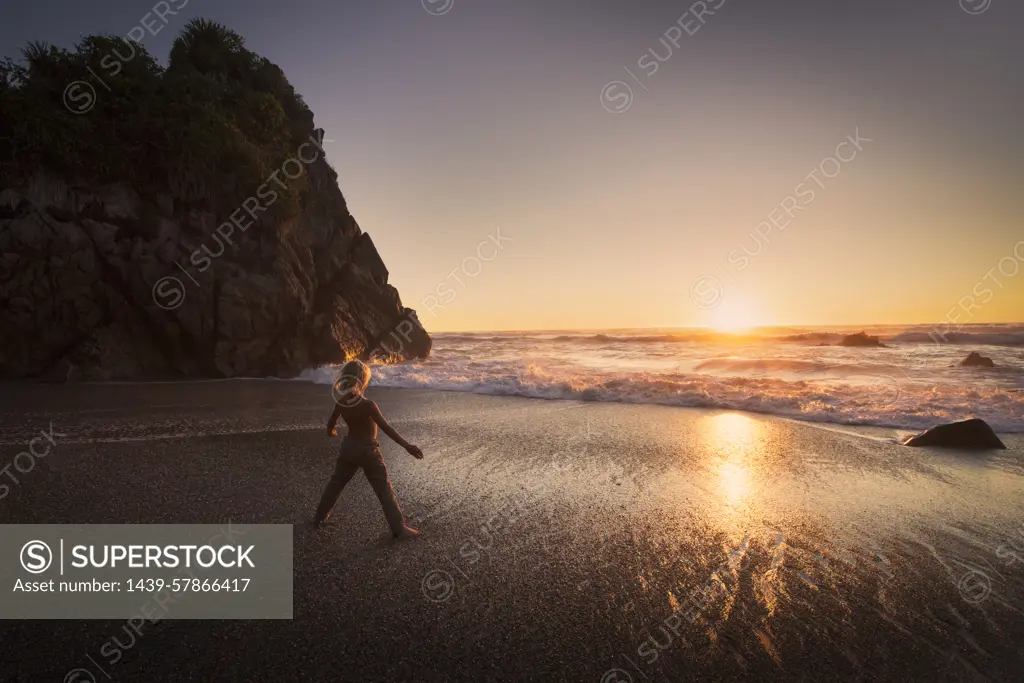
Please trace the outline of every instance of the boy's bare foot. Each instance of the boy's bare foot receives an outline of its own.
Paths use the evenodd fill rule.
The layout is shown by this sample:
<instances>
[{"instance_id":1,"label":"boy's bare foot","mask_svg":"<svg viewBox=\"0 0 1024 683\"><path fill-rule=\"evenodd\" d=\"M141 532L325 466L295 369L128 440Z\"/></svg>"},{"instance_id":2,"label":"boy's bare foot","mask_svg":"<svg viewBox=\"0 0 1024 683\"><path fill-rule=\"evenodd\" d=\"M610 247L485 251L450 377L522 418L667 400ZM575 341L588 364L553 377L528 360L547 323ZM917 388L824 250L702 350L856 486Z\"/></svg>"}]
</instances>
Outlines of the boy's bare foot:
<instances>
[{"instance_id":1,"label":"boy's bare foot","mask_svg":"<svg viewBox=\"0 0 1024 683\"><path fill-rule=\"evenodd\" d=\"M415 538L421 535L421 532L415 529L405 526L402 531L401 530L397 536L395 536L396 540L406 540Z\"/></svg>"}]
</instances>

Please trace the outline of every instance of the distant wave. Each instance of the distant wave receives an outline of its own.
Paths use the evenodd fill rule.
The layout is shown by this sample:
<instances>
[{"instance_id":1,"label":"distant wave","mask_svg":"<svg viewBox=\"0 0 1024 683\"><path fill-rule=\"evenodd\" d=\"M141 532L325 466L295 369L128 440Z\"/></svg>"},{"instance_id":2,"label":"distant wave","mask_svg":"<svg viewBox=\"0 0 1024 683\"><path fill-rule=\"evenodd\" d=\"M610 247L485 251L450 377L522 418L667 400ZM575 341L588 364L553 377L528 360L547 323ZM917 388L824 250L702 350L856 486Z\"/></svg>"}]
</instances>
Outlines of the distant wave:
<instances>
[{"instance_id":1,"label":"distant wave","mask_svg":"<svg viewBox=\"0 0 1024 683\"><path fill-rule=\"evenodd\" d=\"M809 342L830 343L841 340L844 335L839 333L816 332L805 333L781 336L778 340L788 342Z\"/></svg>"},{"instance_id":2,"label":"distant wave","mask_svg":"<svg viewBox=\"0 0 1024 683\"><path fill-rule=\"evenodd\" d=\"M432 335L436 339L443 340L449 342L499 342L529 340L537 340L542 338L526 335L513 334L497 335L490 334L486 335L466 334L447 334L441 333Z\"/></svg>"},{"instance_id":3,"label":"distant wave","mask_svg":"<svg viewBox=\"0 0 1024 683\"><path fill-rule=\"evenodd\" d=\"M648 335L639 335L641 336L600 334L588 335L562 335L555 337L552 341L573 342L614 343L682 343L707 340L724 337L723 335L710 332L689 332L691 333Z\"/></svg>"},{"instance_id":4,"label":"distant wave","mask_svg":"<svg viewBox=\"0 0 1024 683\"><path fill-rule=\"evenodd\" d=\"M445 333L434 335L439 340L458 343L517 343L642 344L702 343L760 341L768 340L788 343L835 344L846 335L863 329L892 344L932 344L1000 346L1013 348L1024 347L1024 327L1017 325L987 325L974 332L954 332L942 333L942 326L917 326L876 329L869 327L841 331L813 330L786 333L778 328L765 328L737 334L705 329L639 334L601 332L597 333L546 333L538 332L490 333Z\"/></svg>"},{"instance_id":5,"label":"distant wave","mask_svg":"<svg viewBox=\"0 0 1024 683\"><path fill-rule=\"evenodd\" d=\"M885 373L891 370L891 364L846 363L842 365L827 362L792 359L726 358L717 358L700 362L694 368L698 370L713 370L717 372L767 373L819 374L854 376Z\"/></svg>"},{"instance_id":6,"label":"distant wave","mask_svg":"<svg viewBox=\"0 0 1024 683\"><path fill-rule=\"evenodd\" d=\"M718 339L735 339L740 337L736 335L710 331L692 331L688 333L644 335L617 335L604 333L586 334L560 334L512 333L499 335L447 334L435 334L435 338L449 342L542 342L607 344L614 343L679 343L708 341Z\"/></svg>"},{"instance_id":7,"label":"distant wave","mask_svg":"<svg viewBox=\"0 0 1024 683\"><path fill-rule=\"evenodd\" d=\"M979 345L1014 347L1024 347L1024 332L990 333L942 332L942 327L924 332L915 331L902 333L890 338L888 341L904 343L927 344Z\"/></svg>"}]
</instances>

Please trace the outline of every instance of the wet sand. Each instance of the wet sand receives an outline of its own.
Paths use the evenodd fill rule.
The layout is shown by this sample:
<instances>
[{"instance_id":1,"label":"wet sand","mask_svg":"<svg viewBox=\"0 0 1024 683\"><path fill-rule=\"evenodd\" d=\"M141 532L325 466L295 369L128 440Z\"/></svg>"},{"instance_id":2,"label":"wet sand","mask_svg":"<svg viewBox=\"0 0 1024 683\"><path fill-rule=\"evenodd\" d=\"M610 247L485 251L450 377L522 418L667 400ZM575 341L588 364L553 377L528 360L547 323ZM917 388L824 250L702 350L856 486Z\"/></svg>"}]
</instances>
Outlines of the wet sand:
<instances>
[{"instance_id":1,"label":"wet sand","mask_svg":"<svg viewBox=\"0 0 1024 683\"><path fill-rule=\"evenodd\" d=\"M57 445L0 500L1 523L294 523L295 600L293 621L161 621L133 634L122 621L0 622L4 653L2 681L61 681L73 669L83 668L98 681L534 680L539 681L1020 681L1024 675L1024 549L1024 490L1024 437L1005 436L1008 451L973 453L899 447L907 432L803 423L747 414L638 405L539 400L411 390L370 390L394 426L428 454L418 462L382 436L385 457L406 518L425 535L414 542L392 544L376 499L361 474L344 490L329 531L314 531L305 525L332 469L337 443L323 435L330 402L328 387L284 380L135 385L4 385L0 402L0 467L52 420Z\"/></svg>"}]
</instances>

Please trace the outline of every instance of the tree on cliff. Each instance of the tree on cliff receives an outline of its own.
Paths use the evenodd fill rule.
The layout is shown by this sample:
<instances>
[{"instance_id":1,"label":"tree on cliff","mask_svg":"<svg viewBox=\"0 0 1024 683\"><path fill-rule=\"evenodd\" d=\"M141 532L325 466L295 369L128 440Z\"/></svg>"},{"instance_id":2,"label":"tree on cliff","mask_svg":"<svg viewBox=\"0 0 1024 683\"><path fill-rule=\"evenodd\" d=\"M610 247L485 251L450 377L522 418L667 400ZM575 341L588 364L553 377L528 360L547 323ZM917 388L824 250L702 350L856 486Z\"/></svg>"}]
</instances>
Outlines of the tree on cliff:
<instances>
[{"instance_id":1,"label":"tree on cliff","mask_svg":"<svg viewBox=\"0 0 1024 683\"><path fill-rule=\"evenodd\" d=\"M313 115L277 66L246 49L243 37L225 27L202 18L189 22L174 43L166 69L160 66L142 45L120 37L86 36L71 51L33 41L22 51L23 65L8 58L0 63L0 162L0 176L19 177L43 169L87 183L102 183L132 177L141 191L170 191L172 198L213 210L236 206L296 149L312 127ZM300 180L274 208L280 219L295 215L303 185ZM80 99L69 102L68 95L78 93Z\"/></svg>"}]
</instances>

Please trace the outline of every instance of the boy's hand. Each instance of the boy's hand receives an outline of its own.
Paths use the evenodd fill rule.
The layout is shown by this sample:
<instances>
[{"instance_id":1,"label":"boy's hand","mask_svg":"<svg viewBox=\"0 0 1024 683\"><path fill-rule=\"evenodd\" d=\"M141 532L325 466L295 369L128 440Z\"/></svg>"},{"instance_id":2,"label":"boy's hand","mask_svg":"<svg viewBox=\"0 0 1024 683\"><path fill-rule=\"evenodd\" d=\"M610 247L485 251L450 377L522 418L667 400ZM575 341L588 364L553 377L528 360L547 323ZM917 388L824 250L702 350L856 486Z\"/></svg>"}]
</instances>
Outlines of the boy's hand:
<instances>
[{"instance_id":1,"label":"boy's hand","mask_svg":"<svg viewBox=\"0 0 1024 683\"><path fill-rule=\"evenodd\" d=\"M419 447L410 444L405 448L411 455L417 459L423 459L424 455L422 451Z\"/></svg>"}]
</instances>

